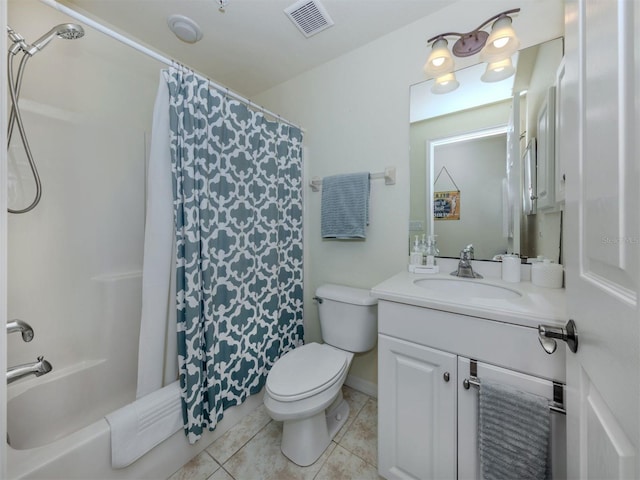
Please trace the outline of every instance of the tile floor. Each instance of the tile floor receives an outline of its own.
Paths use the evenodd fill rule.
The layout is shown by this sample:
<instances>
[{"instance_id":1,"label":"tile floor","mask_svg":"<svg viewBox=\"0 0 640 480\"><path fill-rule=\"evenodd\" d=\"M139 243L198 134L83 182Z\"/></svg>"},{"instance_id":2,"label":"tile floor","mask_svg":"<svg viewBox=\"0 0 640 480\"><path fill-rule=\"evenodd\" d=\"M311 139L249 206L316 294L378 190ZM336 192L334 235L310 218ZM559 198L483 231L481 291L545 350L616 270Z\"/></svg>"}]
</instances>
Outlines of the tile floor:
<instances>
[{"instance_id":1,"label":"tile floor","mask_svg":"<svg viewBox=\"0 0 640 480\"><path fill-rule=\"evenodd\" d=\"M171 476L169 480L290 480L306 479L313 480L365 480L382 478L377 475L377 400L344 385L343 394L350 406L349 418L322 456L313 464L307 467L301 467L288 460L280 451L280 441L282 430L282 422L272 421L262 405L214 442L204 451Z\"/></svg>"}]
</instances>

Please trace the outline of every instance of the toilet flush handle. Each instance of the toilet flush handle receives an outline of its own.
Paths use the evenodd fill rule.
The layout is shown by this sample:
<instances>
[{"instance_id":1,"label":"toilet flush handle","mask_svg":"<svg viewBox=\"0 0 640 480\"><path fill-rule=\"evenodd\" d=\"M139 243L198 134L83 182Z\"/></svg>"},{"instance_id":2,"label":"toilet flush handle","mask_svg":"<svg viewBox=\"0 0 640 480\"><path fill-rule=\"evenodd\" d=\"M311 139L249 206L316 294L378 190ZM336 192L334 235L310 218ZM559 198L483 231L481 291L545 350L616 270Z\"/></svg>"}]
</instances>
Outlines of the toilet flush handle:
<instances>
[{"instance_id":1,"label":"toilet flush handle","mask_svg":"<svg viewBox=\"0 0 640 480\"><path fill-rule=\"evenodd\" d=\"M323 299L317 296L314 296L313 299L314 300L318 302L320 304L324 303L323 302Z\"/></svg>"}]
</instances>

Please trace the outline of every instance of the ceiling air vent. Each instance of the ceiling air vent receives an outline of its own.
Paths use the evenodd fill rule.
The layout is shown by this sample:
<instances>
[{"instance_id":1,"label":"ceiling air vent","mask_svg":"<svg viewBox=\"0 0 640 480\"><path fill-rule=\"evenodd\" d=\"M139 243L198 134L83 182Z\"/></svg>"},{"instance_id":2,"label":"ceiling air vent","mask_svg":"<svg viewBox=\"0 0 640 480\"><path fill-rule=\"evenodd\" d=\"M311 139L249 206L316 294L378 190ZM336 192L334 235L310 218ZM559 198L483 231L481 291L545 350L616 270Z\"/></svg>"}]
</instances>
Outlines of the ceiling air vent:
<instances>
[{"instance_id":1,"label":"ceiling air vent","mask_svg":"<svg viewBox=\"0 0 640 480\"><path fill-rule=\"evenodd\" d=\"M330 27L335 24L322 4L316 0L301 0L283 10L285 13L302 33L307 38L320 32Z\"/></svg>"}]
</instances>

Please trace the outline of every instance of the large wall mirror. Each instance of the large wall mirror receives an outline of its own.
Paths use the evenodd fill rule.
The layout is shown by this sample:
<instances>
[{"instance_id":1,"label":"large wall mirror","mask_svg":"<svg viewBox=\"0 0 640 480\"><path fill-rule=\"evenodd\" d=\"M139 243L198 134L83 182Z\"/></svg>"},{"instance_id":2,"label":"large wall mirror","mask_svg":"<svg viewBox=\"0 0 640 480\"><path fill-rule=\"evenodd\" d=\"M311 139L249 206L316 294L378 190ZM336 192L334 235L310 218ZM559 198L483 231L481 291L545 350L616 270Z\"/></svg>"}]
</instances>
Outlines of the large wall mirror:
<instances>
[{"instance_id":1,"label":"large wall mirror","mask_svg":"<svg viewBox=\"0 0 640 480\"><path fill-rule=\"evenodd\" d=\"M431 93L432 80L411 86L411 122L410 131L411 167L410 244L415 236L436 234L441 257L457 257L461 249L470 243L474 245L476 259L490 260L503 253L516 253L529 257L543 256L557 262L561 260L561 206L537 212L531 200L536 178L535 152L538 114L554 81L563 53L563 42L560 38L519 51L514 61L517 73L508 79L491 83L480 81L486 65L477 65L455 72L461 86L453 92L438 95Z\"/></svg>"}]
</instances>

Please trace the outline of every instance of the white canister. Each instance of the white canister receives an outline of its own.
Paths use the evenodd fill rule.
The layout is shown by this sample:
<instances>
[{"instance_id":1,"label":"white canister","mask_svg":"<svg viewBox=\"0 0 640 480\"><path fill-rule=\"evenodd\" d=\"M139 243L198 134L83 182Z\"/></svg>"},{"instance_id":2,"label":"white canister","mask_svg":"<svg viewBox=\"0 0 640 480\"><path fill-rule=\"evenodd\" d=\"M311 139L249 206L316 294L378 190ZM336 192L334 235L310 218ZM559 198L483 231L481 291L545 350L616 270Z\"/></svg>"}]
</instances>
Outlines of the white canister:
<instances>
[{"instance_id":1,"label":"white canister","mask_svg":"<svg viewBox=\"0 0 640 480\"><path fill-rule=\"evenodd\" d=\"M517 255L502 255L502 266L501 270L502 274L502 280L506 282L515 283L520 282L521 278L521 258Z\"/></svg>"},{"instance_id":2,"label":"white canister","mask_svg":"<svg viewBox=\"0 0 640 480\"><path fill-rule=\"evenodd\" d=\"M551 263L550 260L546 259L542 262L533 263L531 269L531 280L534 285L547 288L562 288L563 280L563 267L561 264Z\"/></svg>"}]
</instances>

